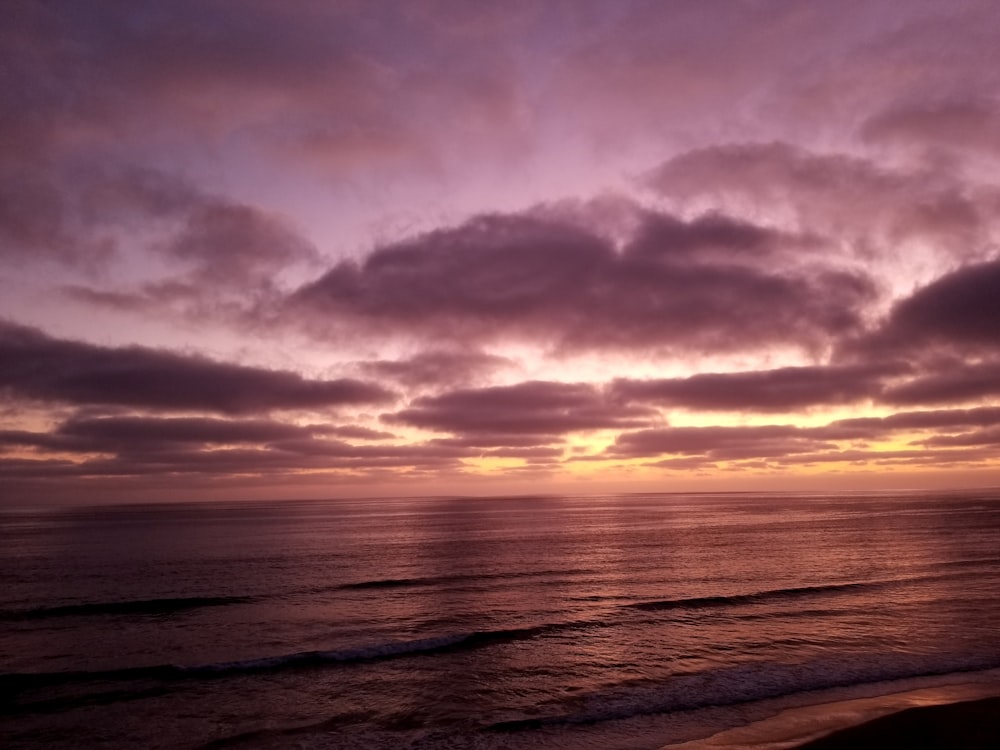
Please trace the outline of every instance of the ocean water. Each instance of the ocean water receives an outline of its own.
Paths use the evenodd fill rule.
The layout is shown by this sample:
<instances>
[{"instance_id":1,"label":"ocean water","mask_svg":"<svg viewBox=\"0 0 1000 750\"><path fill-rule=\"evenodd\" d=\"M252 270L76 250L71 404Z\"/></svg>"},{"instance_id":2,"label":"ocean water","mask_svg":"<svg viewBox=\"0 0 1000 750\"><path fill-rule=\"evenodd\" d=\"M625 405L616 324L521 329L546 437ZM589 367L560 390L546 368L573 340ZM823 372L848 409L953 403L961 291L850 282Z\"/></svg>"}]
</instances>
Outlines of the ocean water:
<instances>
[{"instance_id":1,"label":"ocean water","mask_svg":"<svg viewBox=\"0 0 1000 750\"><path fill-rule=\"evenodd\" d=\"M0 742L7 748L657 748L713 734L785 708L991 678L1000 666L1000 490L957 493L637 495L591 497L432 498L111 506L55 509L10 508L0 511Z\"/></svg>"}]
</instances>

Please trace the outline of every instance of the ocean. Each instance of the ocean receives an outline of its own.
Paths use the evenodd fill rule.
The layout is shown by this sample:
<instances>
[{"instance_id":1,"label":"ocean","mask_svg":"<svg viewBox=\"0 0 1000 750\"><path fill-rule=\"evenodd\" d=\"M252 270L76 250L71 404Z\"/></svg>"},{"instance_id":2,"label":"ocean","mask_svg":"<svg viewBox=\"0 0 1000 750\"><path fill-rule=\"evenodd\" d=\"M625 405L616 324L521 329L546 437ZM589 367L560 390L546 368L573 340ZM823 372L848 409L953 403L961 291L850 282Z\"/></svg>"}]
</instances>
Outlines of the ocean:
<instances>
[{"instance_id":1,"label":"ocean","mask_svg":"<svg viewBox=\"0 0 1000 750\"><path fill-rule=\"evenodd\" d=\"M667 494L201 503L0 509L0 744L8 748L662 748L763 719L780 711L944 686L1000 683L1000 491L848 494Z\"/></svg>"}]
</instances>

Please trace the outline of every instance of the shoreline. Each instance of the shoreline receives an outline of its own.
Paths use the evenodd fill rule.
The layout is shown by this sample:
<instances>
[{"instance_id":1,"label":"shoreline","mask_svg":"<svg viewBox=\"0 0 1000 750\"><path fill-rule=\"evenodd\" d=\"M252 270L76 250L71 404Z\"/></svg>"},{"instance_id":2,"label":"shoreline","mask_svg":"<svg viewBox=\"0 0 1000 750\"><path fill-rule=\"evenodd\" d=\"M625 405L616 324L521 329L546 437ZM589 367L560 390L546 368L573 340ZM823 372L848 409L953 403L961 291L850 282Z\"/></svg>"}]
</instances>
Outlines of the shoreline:
<instances>
[{"instance_id":1,"label":"shoreline","mask_svg":"<svg viewBox=\"0 0 1000 750\"><path fill-rule=\"evenodd\" d=\"M903 747L933 750L991 750L1000 747L1000 680L996 679L998 670L989 670L994 679L919 687L874 696L843 699L785 708L765 718L725 730L704 738L663 746L660 750L836 750Z\"/></svg>"},{"instance_id":2,"label":"shoreline","mask_svg":"<svg viewBox=\"0 0 1000 750\"><path fill-rule=\"evenodd\" d=\"M1000 695L973 700L909 708L874 719L859 725L842 729L798 746L798 750L837 750L900 747L912 748L916 750L993 750L1000 746Z\"/></svg>"}]
</instances>

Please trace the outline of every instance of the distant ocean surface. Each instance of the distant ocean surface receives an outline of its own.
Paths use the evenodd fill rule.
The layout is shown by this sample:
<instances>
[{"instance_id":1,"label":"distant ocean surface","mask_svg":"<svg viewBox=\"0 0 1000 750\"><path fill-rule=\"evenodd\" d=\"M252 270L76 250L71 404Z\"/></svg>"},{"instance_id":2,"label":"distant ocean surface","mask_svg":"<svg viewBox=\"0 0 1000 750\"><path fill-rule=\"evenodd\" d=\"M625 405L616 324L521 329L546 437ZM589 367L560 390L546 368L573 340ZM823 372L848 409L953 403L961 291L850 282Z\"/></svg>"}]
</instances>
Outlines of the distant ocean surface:
<instances>
[{"instance_id":1,"label":"distant ocean surface","mask_svg":"<svg viewBox=\"0 0 1000 750\"><path fill-rule=\"evenodd\" d=\"M446 498L109 506L47 510L10 508L0 511L0 744L7 748L655 748L703 736L765 715L782 706L889 693L915 686L974 681L1000 667L1000 490L956 493L636 495L593 497Z\"/></svg>"}]
</instances>

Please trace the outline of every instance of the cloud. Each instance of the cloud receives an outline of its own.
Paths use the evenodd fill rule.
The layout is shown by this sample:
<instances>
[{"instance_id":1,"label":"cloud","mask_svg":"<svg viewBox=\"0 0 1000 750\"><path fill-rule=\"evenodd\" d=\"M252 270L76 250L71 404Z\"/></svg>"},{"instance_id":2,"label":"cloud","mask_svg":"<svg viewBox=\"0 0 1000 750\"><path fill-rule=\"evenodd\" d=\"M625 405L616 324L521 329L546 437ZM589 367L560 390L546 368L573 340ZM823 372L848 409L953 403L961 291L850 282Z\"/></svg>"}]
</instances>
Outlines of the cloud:
<instances>
[{"instance_id":1,"label":"cloud","mask_svg":"<svg viewBox=\"0 0 1000 750\"><path fill-rule=\"evenodd\" d=\"M75 418L65 421L48 433L9 430L0 433L0 444L31 446L62 452L140 454L213 444L259 444L310 436L317 432L316 427L305 427L268 420L237 420L197 417L176 417L119 416L94 418Z\"/></svg>"},{"instance_id":2,"label":"cloud","mask_svg":"<svg viewBox=\"0 0 1000 750\"><path fill-rule=\"evenodd\" d=\"M79 462L23 459L0 459L0 474L6 477L44 480L56 477L88 477L167 476L177 474L217 475L228 478L239 475L263 477L272 476L300 476L304 472L364 472L376 469L430 469L459 468L461 464L454 453L435 452L416 446L383 449L378 451L365 447L354 450L340 446L308 442L301 445L290 443L284 447L264 448L251 447L204 450L198 448L156 451L118 455L106 458L90 458Z\"/></svg>"},{"instance_id":3,"label":"cloud","mask_svg":"<svg viewBox=\"0 0 1000 750\"><path fill-rule=\"evenodd\" d=\"M672 457L653 465L677 468L684 465L690 468L712 465L717 461L742 462L762 459L779 464L829 464L856 462L860 465L889 461L923 463L928 466L947 465L956 461L975 462L989 459L993 455L985 452L961 452L931 453L917 449L889 450L870 446L891 437L931 432L936 434L915 440L912 444L940 447L990 445L1000 422L1000 406L980 408L902 412L882 417L866 417L837 420L817 427L801 427L791 424L734 426L672 427L622 432L600 458L609 459ZM970 427L981 428L968 433ZM848 442L847 448L838 444Z\"/></svg>"},{"instance_id":4,"label":"cloud","mask_svg":"<svg viewBox=\"0 0 1000 750\"><path fill-rule=\"evenodd\" d=\"M870 341L872 347L922 348L932 346L948 349L965 349L997 351L1000 345L1000 259L993 259L987 262L963 266L935 280L894 304L886 322Z\"/></svg>"},{"instance_id":5,"label":"cloud","mask_svg":"<svg viewBox=\"0 0 1000 750\"><path fill-rule=\"evenodd\" d=\"M393 434L388 432L376 430L358 425L345 425L341 426L327 426L323 433L346 439L371 440L384 440L396 438Z\"/></svg>"},{"instance_id":6,"label":"cloud","mask_svg":"<svg viewBox=\"0 0 1000 750\"><path fill-rule=\"evenodd\" d=\"M190 417L121 416L93 418L75 418L64 421L48 432L0 430L0 447L11 449L35 449L30 458L24 455L0 457L0 476L44 479L53 476L105 477L224 473L261 476L308 471L359 471L377 469L461 467L459 459L484 454L504 454L520 452L536 461L550 458L555 451L507 449L484 451L435 443L400 445L353 445L329 436L340 436L344 428L319 424L299 425L263 419L229 419ZM62 457L67 453L82 456L70 462ZM377 433L366 431L366 439Z\"/></svg>"},{"instance_id":7,"label":"cloud","mask_svg":"<svg viewBox=\"0 0 1000 750\"><path fill-rule=\"evenodd\" d=\"M501 8L441 0L413 4L244 1L237 10L216 0L74 2L29 0L11 4L0 27L0 255L6 314L80 332L97 321L61 317L96 308L117 342L137 329L119 322L128 315L156 313L155 331L174 337L207 333L259 353L277 340L311 358L298 335L309 334L317 357L355 377L319 379L144 346L103 347L0 321L0 409L10 428L0 431L4 477L109 479L188 477L202 488L226 474L249 477L433 475L447 479L469 465L512 466L534 477L565 460L702 470L723 462L746 469L811 466L948 464L994 457L1000 377L1000 223L1000 187L992 173L998 141L996 6L984 1L907 4L732 3L725 13L705 2L506 4ZM852 417L816 427L754 424L754 416L833 408ZM661 412L668 409L701 426L716 412L741 412L742 426L667 427ZM281 412L340 411L351 413L323 425L282 422ZM501 386L522 371L543 379ZM658 365L687 377L650 377ZM637 181L622 177L664 159ZM47 299L45 308L15 307L30 299ZM616 441L605 453L590 443L598 438ZM798 366L751 371L765 361Z\"/></svg>"},{"instance_id":8,"label":"cloud","mask_svg":"<svg viewBox=\"0 0 1000 750\"><path fill-rule=\"evenodd\" d=\"M469 432L458 437L440 438L433 438L428 443L452 448L471 449L477 452L483 449L506 449L529 448L554 445L562 442L564 435L541 432L527 432L520 434L516 434L508 432L484 433Z\"/></svg>"},{"instance_id":9,"label":"cloud","mask_svg":"<svg viewBox=\"0 0 1000 750\"><path fill-rule=\"evenodd\" d=\"M869 141L953 152L969 151L1000 156L1000 109L995 101L979 98L962 99L899 105L872 117L861 128L861 136Z\"/></svg>"},{"instance_id":10,"label":"cloud","mask_svg":"<svg viewBox=\"0 0 1000 750\"><path fill-rule=\"evenodd\" d=\"M475 351L458 351L433 350L421 352L405 360L381 360L362 362L357 365L362 373L380 380L390 380L408 387L453 387L481 377L486 377L515 364L510 359Z\"/></svg>"},{"instance_id":11,"label":"cloud","mask_svg":"<svg viewBox=\"0 0 1000 750\"><path fill-rule=\"evenodd\" d=\"M961 179L945 170L920 168L905 170L846 153L820 153L784 142L727 144L695 149L674 158L647 173L644 183L668 200L699 206L706 202L735 214L764 216L794 230L824 237L832 248L839 247L845 260L900 260L901 245L913 242L907 260L925 262L924 254L935 256L938 263L953 263L955 258L972 258L986 254L994 236L994 217L1000 201L996 188Z\"/></svg>"},{"instance_id":12,"label":"cloud","mask_svg":"<svg viewBox=\"0 0 1000 750\"><path fill-rule=\"evenodd\" d=\"M911 364L910 378L889 383L878 396L879 402L891 405L952 404L995 398L1000 394L1000 328L995 324L1000 318L1000 260L992 259L985 262L963 265L935 279L895 302L882 320L862 336L843 339L834 355L837 361L877 363L905 357Z\"/></svg>"},{"instance_id":13,"label":"cloud","mask_svg":"<svg viewBox=\"0 0 1000 750\"><path fill-rule=\"evenodd\" d=\"M957 435L941 435L930 438L920 443L929 447L949 447L984 446L1000 446L1000 426L994 426L990 428L978 430Z\"/></svg>"},{"instance_id":14,"label":"cloud","mask_svg":"<svg viewBox=\"0 0 1000 750\"><path fill-rule=\"evenodd\" d=\"M35 184L46 175L23 181L15 175L7 187L0 173L0 241L0 254L16 259L16 269L31 278L31 265L44 261L58 261L77 273L73 282L63 285L61 292L78 301L120 312L178 313L201 319L217 313L238 314L263 297L279 292L282 275L291 269L312 267L319 257L316 250L283 215L204 191L190 182L155 169L111 165L73 169L73 176L52 176L48 185ZM5 203L1 197L8 188L19 196ZM79 271L87 271L89 278L81 279Z\"/></svg>"},{"instance_id":15,"label":"cloud","mask_svg":"<svg viewBox=\"0 0 1000 750\"><path fill-rule=\"evenodd\" d=\"M592 385L537 381L530 381L515 385L453 391L437 396L415 399L408 408L382 417L384 422L461 435L527 435L553 437L572 432L644 426L656 420L658 414L650 408L617 404Z\"/></svg>"},{"instance_id":16,"label":"cloud","mask_svg":"<svg viewBox=\"0 0 1000 750\"><path fill-rule=\"evenodd\" d=\"M639 380L620 378L611 383L611 392L617 397L625 400L659 404L692 410L729 411L787 412L806 407L848 404L879 396L886 379L905 373L909 369L901 363L844 365L790 367L768 370L727 373L702 373L686 378Z\"/></svg>"},{"instance_id":17,"label":"cloud","mask_svg":"<svg viewBox=\"0 0 1000 750\"><path fill-rule=\"evenodd\" d=\"M222 197L207 214L185 204L141 201L151 186L135 178L158 162L179 175L184 167L175 162L180 149L210 142L213 154L235 131L258 142L280 142L288 129L315 127L315 121L356 129L367 117L377 124L392 117L386 105L402 82L374 58L377 38L349 29L347 8L300 7L294 13L264 0L243 2L238 15L219 4L179 0L166 7L149 2L107 3L83 10L75 3L58 0L46 3L18 2L6 11L0 39L0 81L5 94L0 133L0 251L31 263L43 258L82 265L113 252L121 234L162 215L195 209L190 216L178 215L183 234L165 247L179 255L217 245L200 241L208 235L240 233L250 257L261 260L260 247L288 237L265 212ZM241 212L237 228L219 207ZM400 133L399 141L414 141L413 133ZM245 257L226 252L229 262Z\"/></svg>"},{"instance_id":18,"label":"cloud","mask_svg":"<svg viewBox=\"0 0 1000 750\"><path fill-rule=\"evenodd\" d=\"M165 252L183 262L193 264L198 280L218 286L233 283L245 283L249 280L260 282L295 261L316 259L315 250L279 218L249 206L229 203L217 200L206 200L185 218L184 227L164 247Z\"/></svg>"},{"instance_id":19,"label":"cloud","mask_svg":"<svg viewBox=\"0 0 1000 750\"><path fill-rule=\"evenodd\" d=\"M23 138L45 139L67 128L107 129L112 135L125 118L155 129L158 117L168 111L192 124L209 125L265 116L284 106L360 103L365 99L364 89L353 84L364 76L367 63L352 50L351 30L346 28L344 8L301 7L294 14L274 3L256 0L242 4L238 20L224 4L177 1L168 8L147 2L111 3L83 10L71 2L18 3L7 16L3 41L12 73L10 93L15 113L25 109L34 115L23 127ZM72 91L87 91L91 96L77 100L65 96Z\"/></svg>"},{"instance_id":20,"label":"cloud","mask_svg":"<svg viewBox=\"0 0 1000 750\"><path fill-rule=\"evenodd\" d=\"M883 320L863 336L843 340L835 356L840 360L878 362L891 358L906 357L912 364L912 377L890 383L879 395L880 402L891 405L956 404L994 398L1000 395L1000 328L995 324L1000 318L1000 260L993 260L961 266L937 278L895 302Z\"/></svg>"},{"instance_id":21,"label":"cloud","mask_svg":"<svg viewBox=\"0 0 1000 750\"><path fill-rule=\"evenodd\" d=\"M924 375L887 389L882 395L882 401L894 405L937 404L952 404L994 398L1000 395L1000 360L982 363L967 363L955 362L943 371Z\"/></svg>"},{"instance_id":22,"label":"cloud","mask_svg":"<svg viewBox=\"0 0 1000 750\"><path fill-rule=\"evenodd\" d=\"M821 429L822 433L831 439L878 439L891 432L922 430L953 430L975 426L980 427L1000 424L1000 407L981 407L973 409L953 409L901 412L882 417L861 417L838 420Z\"/></svg>"},{"instance_id":23,"label":"cloud","mask_svg":"<svg viewBox=\"0 0 1000 750\"><path fill-rule=\"evenodd\" d=\"M77 242L69 244L80 257L87 253L89 237L102 237L111 256L138 269L153 268L153 276L133 273L127 282L106 272L105 288L96 288L92 282L63 285L62 291L75 300L121 312L175 312L200 319L217 312L239 313L261 298L278 293L282 274L290 269L311 267L318 259L317 251L284 216L206 192L187 181L153 169L133 168L86 170L72 192ZM64 260L74 260L71 253Z\"/></svg>"},{"instance_id":24,"label":"cloud","mask_svg":"<svg viewBox=\"0 0 1000 750\"><path fill-rule=\"evenodd\" d=\"M828 268L818 263L779 268L743 259L746 254L767 255L762 246L783 241L782 234L713 215L684 223L672 217L655 216L620 253L601 237L566 223L525 214L481 216L453 229L440 230L376 250L362 262L345 261L291 296L282 314L285 321L304 324L317 336L345 336L361 330L389 337L405 334L458 341L525 340L567 349L647 347L729 352L780 344L814 348L859 326L861 309L875 296L871 282L863 274Z\"/></svg>"},{"instance_id":25,"label":"cloud","mask_svg":"<svg viewBox=\"0 0 1000 750\"><path fill-rule=\"evenodd\" d=\"M10 323L0 323L0 389L23 398L78 404L113 405L171 411L204 411L231 414L245 414L278 409L321 409L358 404L383 403L391 399L393 394L379 386L353 379L309 380L295 373L218 362L206 358L141 347L112 348L52 338L38 330Z\"/></svg>"},{"instance_id":26,"label":"cloud","mask_svg":"<svg viewBox=\"0 0 1000 750\"><path fill-rule=\"evenodd\" d=\"M220 443L224 444L243 443L263 443L311 434L311 429L265 420L230 420L203 418L105 417L107 418L72 420L64 423L57 430L58 435L114 444L122 449L149 444Z\"/></svg>"},{"instance_id":27,"label":"cloud","mask_svg":"<svg viewBox=\"0 0 1000 750\"><path fill-rule=\"evenodd\" d=\"M608 450L609 457L624 458L650 457L665 454L700 455L712 460L731 460L767 457L780 457L792 454L836 449L836 445L818 438L808 430L789 425L766 425L743 427L675 427L622 433Z\"/></svg>"}]
</instances>

